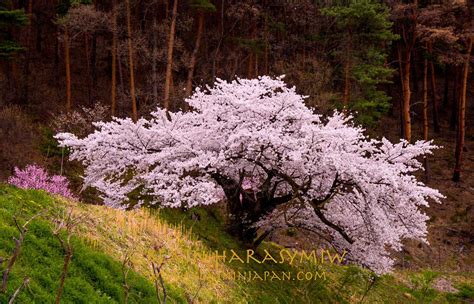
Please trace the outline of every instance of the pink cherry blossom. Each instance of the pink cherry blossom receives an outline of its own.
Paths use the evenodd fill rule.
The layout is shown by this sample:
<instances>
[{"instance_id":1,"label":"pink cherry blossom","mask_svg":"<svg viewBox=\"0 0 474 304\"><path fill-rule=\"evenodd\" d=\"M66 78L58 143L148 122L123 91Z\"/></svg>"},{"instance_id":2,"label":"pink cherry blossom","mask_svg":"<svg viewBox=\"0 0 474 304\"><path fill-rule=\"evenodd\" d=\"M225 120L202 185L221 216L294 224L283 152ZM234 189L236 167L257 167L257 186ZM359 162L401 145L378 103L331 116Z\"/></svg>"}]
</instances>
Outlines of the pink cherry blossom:
<instances>
[{"instance_id":1,"label":"pink cherry blossom","mask_svg":"<svg viewBox=\"0 0 474 304\"><path fill-rule=\"evenodd\" d=\"M380 273L390 271L393 264L390 251L401 250L403 239L411 238L426 242L428 216L422 210L430 201L438 203L443 196L436 190L428 187L416 179L412 173L423 168L418 159L437 148L432 142L418 141L413 144L403 141L392 143L386 139L369 139L363 129L352 122L350 115L338 113L325 117L316 114L304 104L304 96L297 94L295 88L286 86L282 79L264 76L257 79L238 79L230 82L218 80L213 87L197 90L187 101L194 111L167 113L162 108L153 113L151 119L139 119L136 123L128 118L96 123L97 131L82 139L72 134L62 133L56 136L62 146L67 146L71 151L70 157L85 164L84 183L102 191L106 204L120 208L129 204L129 194L137 191L151 199L150 203L168 207L209 205L218 202L224 193L231 213L229 218L240 222L242 229L258 229L269 230L287 225L310 227L325 235L334 247L346 251L350 260ZM282 214L284 209L292 215Z\"/></svg>"}]
</instances>

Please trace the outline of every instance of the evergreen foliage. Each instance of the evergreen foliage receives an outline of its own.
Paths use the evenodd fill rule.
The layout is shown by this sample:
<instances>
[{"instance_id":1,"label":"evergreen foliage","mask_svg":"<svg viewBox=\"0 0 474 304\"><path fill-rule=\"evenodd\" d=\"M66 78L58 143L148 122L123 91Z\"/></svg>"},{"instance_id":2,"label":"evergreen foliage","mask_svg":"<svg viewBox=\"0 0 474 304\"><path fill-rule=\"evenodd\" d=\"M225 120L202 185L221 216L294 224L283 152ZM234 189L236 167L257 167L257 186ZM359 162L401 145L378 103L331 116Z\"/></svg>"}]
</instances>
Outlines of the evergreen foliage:
<instances>
[{"instance_id":1,"label":"evergreen foliage","mask_svg":"<svg viewBox=\"0 0 474 304\"><path fill-rule=\"evenodd\" d=\"M350 67L349 77L353 93L348 107L358 112L357 119L366 124L370 124L378 120L389 108L390 97L379 88L381 84L389 83L393 72L386 62L387 56L387 46L398 37L391 32L392 24L389 20L389 12L387 7L382 3L372 0L351 0L322 10L323 14L335 20L334 38L338 41L337 46L333 53L334 59L344 63L348 63Z\"/></svg>"},{"instance_id":2,"label":"evergreen foliage","mask_svg":"<svg viewBox=\"0 0 474 304\"><path fill-rule=\"evenodd\" d=\"M0 59L9 59L15 54L25 49L19 45L15 40L11 32L11 28L15 26L22 26L28 24L28 17L23 10L9 10L4 7L0 5Z\"/></svg>"}]
</instances>

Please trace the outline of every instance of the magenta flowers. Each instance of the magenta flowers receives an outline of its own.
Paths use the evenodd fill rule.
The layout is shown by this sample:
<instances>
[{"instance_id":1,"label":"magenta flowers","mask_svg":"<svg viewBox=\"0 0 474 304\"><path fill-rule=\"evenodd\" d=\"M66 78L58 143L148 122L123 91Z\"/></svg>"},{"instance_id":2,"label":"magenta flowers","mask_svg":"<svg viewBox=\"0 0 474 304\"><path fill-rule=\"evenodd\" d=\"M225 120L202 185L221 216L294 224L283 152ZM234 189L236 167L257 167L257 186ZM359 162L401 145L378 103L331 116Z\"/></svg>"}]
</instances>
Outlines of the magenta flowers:
<instances>
[{"instance_id":1,"label":"magenta flowers","mask_svg":"<svg viewBox=\"0 0 474 304\"><path fill-rule=\"evenodd\" d=\"M52 194L58 194L68 198L75 198L69 188L69 183L66 177L57 175L50 176L45 169L35 164L31 164L33 165L28 165L22 170L15 166L14 175L8 179L8 183L24 189L41 189L46 191Z\"/></svg>"}]
</instances>

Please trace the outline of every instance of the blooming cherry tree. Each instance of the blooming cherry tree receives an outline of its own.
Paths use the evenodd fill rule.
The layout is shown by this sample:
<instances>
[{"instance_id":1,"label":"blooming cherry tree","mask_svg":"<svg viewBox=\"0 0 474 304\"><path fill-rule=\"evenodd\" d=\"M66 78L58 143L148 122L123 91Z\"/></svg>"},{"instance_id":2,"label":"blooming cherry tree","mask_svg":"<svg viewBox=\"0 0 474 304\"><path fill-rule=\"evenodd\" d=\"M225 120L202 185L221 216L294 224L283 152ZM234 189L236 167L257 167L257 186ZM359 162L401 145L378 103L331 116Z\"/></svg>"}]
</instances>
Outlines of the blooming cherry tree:
<instances>
[{"instance_id":1,"label":"blooming cherry tree","mask_svg":"<svg viewBox=\"0 0 474 304\"><path fill-rule=\"evenodd\" d=\"M246 241L259 243L262 238L257 236L258 231L265 233L277 227L290 226L308 227L318 232L338 250L346 250L350 259L380 273L389 271L393 262L389 251L402 249L402 239L410 238L426 241L426 216L421 209L430 200L438 202L443 195L416 180L412 173L422 167L416 158L429 153L437 147L430 142L419 141L413 144L403 141L394 144L385 139L377 140L367 138L363 129L353 124L350 117L337 112L326 118L316 114L304 104L304 97L296 93L295 88L287 87L281 77L276 79L265 76L257 79L240 79L230 82L218 80L213 87L197 90L187 101L194 111L167 113L159 108L150 119L140 119L135 123L130 119L115 118L112 122L99 122L95 132L81 139L72 134L64 133L56 135L61 145L71 148L71 158L81 161L85 166L85 183L102 191L105 204L125 208L135 201L128 199L139 194L144 198L139 202L171 207L188 207L213 204L225 197L230 219L230 230Z\"/></svg>"}]
</instances>

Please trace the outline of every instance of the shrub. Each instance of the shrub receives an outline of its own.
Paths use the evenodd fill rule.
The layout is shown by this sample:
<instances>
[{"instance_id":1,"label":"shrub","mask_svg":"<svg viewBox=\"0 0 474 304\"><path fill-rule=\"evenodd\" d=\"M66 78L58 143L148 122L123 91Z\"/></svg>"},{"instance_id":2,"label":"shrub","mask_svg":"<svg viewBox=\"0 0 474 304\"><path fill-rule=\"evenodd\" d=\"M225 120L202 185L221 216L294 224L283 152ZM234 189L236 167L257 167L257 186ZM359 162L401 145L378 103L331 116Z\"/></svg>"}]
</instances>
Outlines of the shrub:
<instances>
[{"instance_id":1,"label":"shrub","mask_svg":"<svg viewBox=\"0 0 474 304\"><path fill-rule=\"evenodd\" d=\"M28 165L22 170L15 166L14 175L9 178L8 181L9 184L14 185L20 188L29 189L41 189L53 194L58 194L70 198L75 198L69 188L69 183L67 179L63 176L58 175L54 175L50 176L45 169L35 164L31 164L33 165Z\"/></svg>"}]
</instances>

